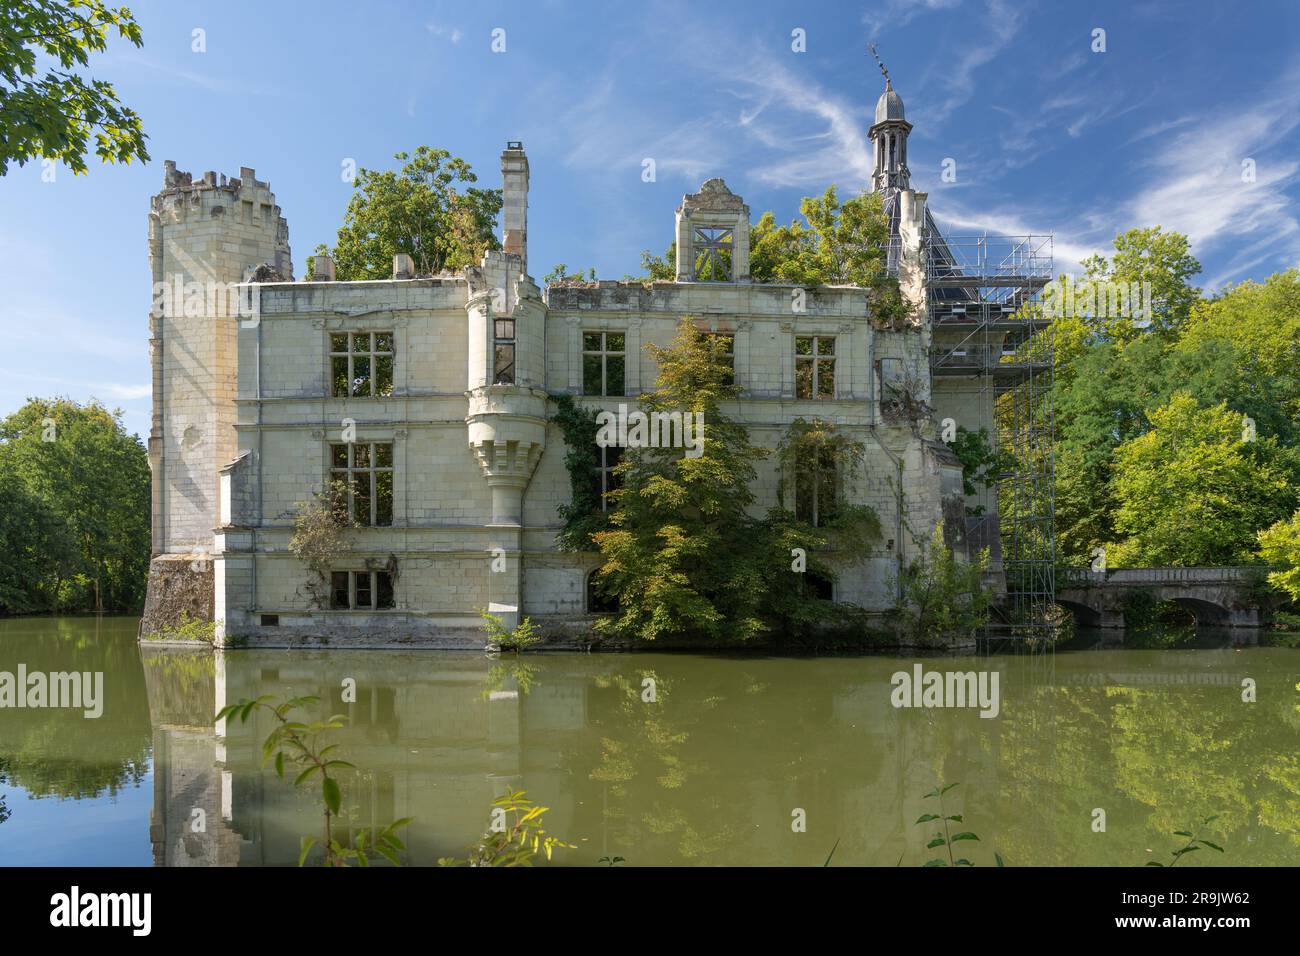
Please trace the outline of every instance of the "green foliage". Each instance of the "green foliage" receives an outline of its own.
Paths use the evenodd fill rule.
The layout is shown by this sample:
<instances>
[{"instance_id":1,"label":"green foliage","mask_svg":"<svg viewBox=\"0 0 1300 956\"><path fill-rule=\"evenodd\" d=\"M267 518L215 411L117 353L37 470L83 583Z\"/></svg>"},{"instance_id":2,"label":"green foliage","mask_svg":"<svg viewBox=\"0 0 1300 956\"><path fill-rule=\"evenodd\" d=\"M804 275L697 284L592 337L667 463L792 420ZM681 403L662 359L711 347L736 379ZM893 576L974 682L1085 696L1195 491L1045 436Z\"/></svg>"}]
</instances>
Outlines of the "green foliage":
<instances>
[{"instance_id":1,"label":"green foliage","mask_svg":"<svg viewBox=\"0 0 1300 956\"><path fill-rule=\"evenodd\" d=\"M598 475L599 461L597 455L596 437L598 430L596 409L579 406L570 395L552 395L558 411L550 418L561 430L566 448L565 465L569 475L571 488L571 503L559 505L558 512L565 525L555 538L560 551L594 551L597 547L592 535L608 528L607 516L601 505Z\"/></svg>"},{"instance_id":2,"label":"green foliage","mask_svg":"<svg viewBox=\"0 0 1300 956\"><path fill-rule=\"evenodd\" d=\"M1058 552L1064 564L1086 565L1096 548L1105 547L1110 565L1238 563L1254 560L1258 534L1291 513L1300 494L1300 367L1295 360L1295 343L1300 337L1300 270L1287 270L1260 283L1246 282L1203 300L1189 280L1199 266L1188 254L1185 237L1155 229L1131 231L1117 238L1114 259L1090 262L1090 277L1152 282L1156 319L1150 328L1067 317L1053 321L1056 366L1054 390L1055 508ZM1245 437L1252 427L1259 441Z\"/></svg>"},{"instance_id":3,"label":"green foliage","mask_svg":"<svg viewBox=\"0 0 1300 956\"><path fill-rule=\"evenodd\" d=\"M1300 602L1300 510L1288 519L1281 520L1258 533L1260 557L1274 569L1268 575L1268 584L1287 595L1292 602Z\"/></svg>"},{"instance_id":4,"label":"green foliage","mask_svg":"<svg viewBox=\"0 0 1300 956\"><path fill-rule=\"evenodd\" d=\"M221 709L215 717L216 721L237 717L245 724L253 713L260 710L269 713L277 723L262 745L262 768L272 762L277 775L284 779L286 770L297 770L293 783L296 788L318 777L324 810L323 840L309 835L302 838L298 865L302 867L317 844L323 848L326 866L344 867L354 864L368 868L372 855L377 855L398 866L403 864L398 854L407 848L395 832L411 823L411 818L402 818L386 825L360 829L346 842L334 837L333 822L342 813L342 791L336 771L355 770L355 765L331 755L340 745L324 743L328 732L344 727L344 715L334 715L323 721L306 722L290 718L293 712L320 701L314 696L299 697L276 703L274 696L264 695L252 700L242 699Z\"/></svg>"},{"instance_id":5,"label":"green foliage","mask_svg":"<svg viewBox=\"0 0 1300 956\"><path fill-rule=\"evenodd\" d=\"M1188 281L1201 271L1201 264L1189 252L1190 244L1186 236L1176 232L1164 233L1159 225L1148 229L1131 229L1116 237L1113 244L1115 251L1111 259L1096 254L1083 261L1087 280L1121 282L1125 284L1147 282L1151 284L1153 313L1150 330L1158 334L1176 334L1187 321L1201 291ZM1093 320L1098 331L1107 338L1118 341L1130 341L1141 333L1129 317L1110 317Z\"/></svg>"},{"instance_id":6,"label":"green foliage","mask_svg":"<svg viewBox=\"0 0 1300 956\"><path fill-rule=\"evenodd\" d=\"M188 641L215 645L218 621L209 621L194 617L187 612L182 612L181 619L177 625L147 635L146 639L154 641Z\"/></svg>"},{"instance_id":7,"label":"green foliage","mask_svg":"<svg viewBox=\"0 0 1300 956\"><path fill-rule=\"evenodd\" d=\"M820 197L805 197L800 203L800 218L779 227L772 212L765 212L756 223L750 224L750 274L753 281L802 285L855 285L871 290L872 318L882 325L897 325L909 315L896 280L886 273L886 255L889 227L880 196L868 192L841 202L833 184ZM661 257L642 251L642 279L672 281L676 276L676 246L673 242ZM703 280L725 280L726 274L713 275L711 266L705 266L697 277ZM727 252L719 258L719 269L730 268Z\"/></svg>"},{"instance_id":8,"label":"green foliage","mask_svg":"<svg viewBox=\"0 0 1300 956\"><path fill-rule=\"evenodd\" d=\"M977 432L958 426L954 441L947 443L961 462L963 469L963 492L968 497L976 495L981 488L986 489L996 486L1002 473L1015 468L1015 457L1008 452L994 449L987 428L981 427ZM968 508L968 513L973 516L982 515L985 510L983 506Z\"/></svg>"},{"instance_id":9,"label":"green foliage","mask_svg":"<svg viewBox=\"0 0 1300 956\"><path fill-rule=\"evenodd\" d=\"M347 482L339 479L331 479L307 501L297 503L293 512L294 532L288 544L289 551L305 564L315 577L307 585L307 589L317 607L328 607L330 572L335 563L351 550L346 531L356 525L349 513L347 502L349 490Z\"/></svg>"},{"instance_id":10,"label":"green foliage","mask_svg":"<svg viewBox=\"0 0 1300 956\"><path fill-rule=\"evenodd\" d=\"M1201 838L1199 834L1205 831L1212 822L1218 819L1217 815L1212 815L1203 819L1196 833L1183 830L1175 831L1174 835L1186 838L1187 842L1180 848L1171 851L1173 861L1166 866L1171 867L1175 866L1188 854L1199 851L1203 847L1213 850L1222 854L1226 852L1222 846ZM1164 867L1167 865L1157 861L1149 861L1144 865L1156 867Z\"/></svg>"},{"instance_id":11,"label":"green foliage","mask_svg":"<svg viewBox=\"0 0 1300 956\"><path fill-rule=\"evenodd\" d=\"M990 614L990 594L982 583L982 575L988 564L988 552L969 562L961 560L946 543L941 523L936 526L928 544L903 574L903 606L899 609L904 631L916 644L928 644L950 640L955 637L971 635L988 621Z\"/></svg>"},{"instance_id":12,"label":"green foliage","mask_svg":"<svg viewBox=\"0 0 1300 956\"><path fill-rule=\"evenodd\" d=\"M793 570L792 551L806 551L809 571L833 580L838 566L860 562L880 536L879 518L869 507L844 505L827 509L816 527L781 505L761 519L750 516L757 463L769 454L750 442L747 428L722 414L720 404L739 395L718 340L702 333L686 318L670 348L650 347L660 370L655 389L640 398L643 413L702 413L705 426L702 454L694 459L672 448L629 448L616 471L623 486L609 495L614 509L598 519L607 525L591 534L605 561L598 573L602 589L618 603L619 613L596 623L597 630L645 640L667 637L713 642L742 642L764 635L801 639L816 631L861 632L867 620L861 609L817 599L808 584L808 574ZM851 482L863 458L863 447L824 421L793 422L777 452L782 473L795 480L810 460L832 465L831 477L842 484ZM582 476L594 467L594 417L562 407L570 445L569 465L575 492L574 511L561 511L566 517L597 506L593 498L578 497L592 482ZM581 534L591 525L576 524Z\"/></svg>"},{"instance_id":13,"label":"green foliage","mask_svg":"<svg viewBox=\"0 0 1300 956\"><path fill-rule=\"evenodd\" d=\"M979 837L971 831L962 831L955 834L951 832L950 823L963 823L963 816L959 814L947 814L943 805L943 795L960 784L953 783L945 786L937 787L923 796L924 799L936 798L939 814L926 813L920 816L914 825L922 825L938 821L942 823L943 830L936 831L935 835L927 844L927 849L943 848L948 856L946 860L941 857L932 858L925 863L924 867L969 867L975 865L967 858L954 858L954 844L965 841L979 841ZM1002 865L1001 857L998 857L998 866Z\"/></svg>"},{"instance_id":14,"label":"green foliage","mask_svg":"<svg viewBox=\"0 0 1300 956\"><path fill-rule=\"evenodd\" d=\"M479 842L470 849L467 859L441 858L438 863L443 866L478 866L501 867L531 866L539 853L543 853L549 862L555 849L575 847L547 833L543 825L543 817L550 810L528 799L525 791L509 788L507 794L493 801L493 821Z\"/></svg>"},{"instance_id":15,"label":"green foliage","mask_svg":"<svg viewBox=\"0 0 1300 956\"><path fill-rule=\"evenodd\" d=\"M596 281L596 271L594 267L589 267L585 274L580 270L572 275L567 272L567 265L563 263L558 263L543 278L542 283L543 287L555 283L560 283L568 281Z\"/></svg>"},{"instance_id":16,"label":"green foliage","mask_svg":"<svg viewBox=\"0 0 1300 956\"><path fill-rule=\"evenodd\" d=\"M111 83L82 76L75 68L88 68L91 54L106 51L108 38L114 33L139 48L142 44L141 30L127 7L112 8L99 0L9 0L0 19L0 177L5 174L11 160L21 166L38 156L59 161L78 175L87 172L85 157L94 136L94 152L104 162L149 161L141 120L135 112L121 104Z\"/></svg>"},{"instance_id":17,"label":"green foliage","mask_svg":"<svg viewBox=\"0 0 1300 956\"><path fill-rule=\"evenodd\" d=\"M593 536L605 561L600 571L602 586L619 601L619 615L597 622L597 629L648 640L667 635L691 635L710 640L746 640L764 629L760 615L766 567L753 548L758 523L745 511L752 502L756 462L767 454L750 443L746 428L721 414L721 403L738 395L723 358L723 343L698 331L689 319L683 319L671 348L648 346L660 369L656 387L640 397L641 410L646 413L702 413L705 424L702 454L692 458L673 448L628 448L617 470L623 486L610 494L616 509L610 520L612 527Z\"/></svg>"},{"instance_id":18,"label":"green foliage","mask_svg":"<svg viewBox=\"0 0 1300 956\"><path fill-rule=\"evenodd\" d=\"M480 614L484 622L484 629L488 635L488 642L499 649L520 652L542 642L543 638L535 633L536 627L527 616L512 629L507 629L501 618L481 609Z\"/></svg>"},{"instance_id":19,"label":"green foliage","mask_svg":"<svg viewBox=\"0 0 1300 956\"><path fill-rule=\"evenodd\" d=\"M466 185L478 181L469 164L446 150L420 146L413 156L403 151L393 156L404 163L400 171L358 169L353 192L333 250L321 245L317 254L330 254L335 261L338 280L389 279L395 253L411 254L418 275L430 275L478 264L486 250L500 248L495 235L496 217L502 207L502 190L489 190Z\"/></svg>"},{"instance_id":20,"label":"green foliage","mask_svg":"<svg viewBox=\"0 0 1300 956\"><path fill-rule=\"evenodd\" d=\"M1297 471L1295 450L1281 448L1274 437L1243 442L1242 420L1224 405L1202 409L1190 395L1177 392L1168 404L1151 412L1152 430L1123 444L1116 451L1112 491L1116 503L1115 528L1125 539L1106 550L1111 566L1212 566L1248 563L1255 555L1257 531L1292 513L1298 503L1293 477Z\"/></svg>"},{"instance_id":21,"label":"green foliage","mask_svg":"<svg viewBox=\"0 0 1300 956\"><path fill-rule=\"evenodd\" d=\"M841 203L833 184L819 197L805 197L799 206L803 221L796 219L784 226L777 226L773 214L767 211L750 230L750 273L755 281L810 285L856 285L872 290L872 317L882 324L896 324L908 314L895 280L887 275L885 266L889 227L879 194L863 193Z\"/></svg>"},{"instance_id":22,"label":"green foliage","mask_svg":"<svg viewBox=\"0 0 1300 956\"><path fill-rule=\"evenodd\" d=\"M143 604L150 551L150 476L147 452L137 437L125 433L120 410L111 412L96 402L80 405L68 399L32 399L0 423L0 578L0 611L66 610L135 611Z\"/></svg>"}]
</instances>

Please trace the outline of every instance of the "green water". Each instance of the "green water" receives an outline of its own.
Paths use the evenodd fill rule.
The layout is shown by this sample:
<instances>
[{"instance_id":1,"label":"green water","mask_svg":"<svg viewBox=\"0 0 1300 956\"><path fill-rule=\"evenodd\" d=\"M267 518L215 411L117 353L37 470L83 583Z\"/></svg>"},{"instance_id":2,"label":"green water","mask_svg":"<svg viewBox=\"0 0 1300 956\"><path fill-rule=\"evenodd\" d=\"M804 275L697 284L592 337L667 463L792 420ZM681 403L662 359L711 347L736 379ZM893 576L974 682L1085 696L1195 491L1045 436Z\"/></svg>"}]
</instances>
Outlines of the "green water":
<instances>
[{"instance_id":1,"label":"green water","mask_svg":"<svg viewBox=\"0 0 1300 956\"><path fill-rule=\"evenodd\" d=\"M981 839L958 844L977 865L991 865L996 850L1010 865L1140 865L1181 845L1174 832L1218 813L1208 837L1227 851L1193 853L1183 864L1300 864L1300 648L1234 644L1232 635L1155 635L1123 648L1086 634L1056 652L937 657L875 656L792 658L691 655L540 655L494 660L470 652L209 651L136 646L134 618L0 621L0 671L102 671L103 715L95 720L69 709L0 709L0 864L270 865L295 863L302 835L321 831L321 806L314 790L296 791L259 762L267 721L231 726L218 739L211 717L222 704L257 695L318 695L321 713L344 713L350 722L335 738L358 771L343 778L344 825L361 827L409 815L410 862L426 865L462 851L487 827L491 800L511 786L550 807L546 828L577 847L556 857L559 864L593 865L603 856L622 856L629 865L821 865L834 845L833 865L918 865L931 857L932 826L913 825L920 814L940 812L924 794L940 782L957 783L943 806ZM974 709L896 709L891 703L891 676L919 661L928 669L997 672L1001 712L987 720ZM1256 703L1242 702L1245 678L1255 681ZM356 702L341 699L348 678L356 682ZM1105 811L1105 832L1093 832L1096 809Z\"/></svg>"}]
</instances>

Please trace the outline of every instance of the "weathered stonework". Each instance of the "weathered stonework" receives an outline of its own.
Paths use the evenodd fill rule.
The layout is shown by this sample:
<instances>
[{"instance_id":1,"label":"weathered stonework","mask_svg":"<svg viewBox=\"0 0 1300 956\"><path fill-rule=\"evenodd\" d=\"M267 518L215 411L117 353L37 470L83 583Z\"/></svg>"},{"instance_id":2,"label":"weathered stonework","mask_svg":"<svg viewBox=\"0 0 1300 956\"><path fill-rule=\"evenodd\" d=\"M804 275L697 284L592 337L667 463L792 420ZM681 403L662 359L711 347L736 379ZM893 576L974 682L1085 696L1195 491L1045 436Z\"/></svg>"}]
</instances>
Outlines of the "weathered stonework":
<instances>
[{"instance_id":1,"label":"weathered stonework","mask_svg":"<svg viewBox=\"0 0 1300 956\"><path fill-rule=\"evenodd\" d=\"M755 443L774 449L795 419L826 419L868 449L860 473L842 489L845 500L875 508L884 530L878 546L863 562L842 568L833 597L885 615L898 604L900 569L917 556L938 523L964 548L960 463L935 439L921 250L926 195L902 193L898 272L915 317L895 327L877 323L865 289L755 284L748 278L748 206L717 178L685 198L677 212L678 281L560 283L543 293L526 271L528 162L520 143L502 153L505 246L461 274L415 279L409 257L398 256L391 281L336 282L328 260L315 263L312 281L291 281L286 226L268 188L247 170L229 182L209 173L199 185L169 163L164 191L152 202L150 246L155 282L173 274L255 282L256 321L220 316L153 319L154 424L149 443L154 476L154 561L145 631L158 630L188 606L219 622L218 637L276 645L483 646L478 609L490 609L509 623L530 614L565 646L589 644L588 578L596 556L557 552L558 507L571 499L570 481L549 395L572 394L581 406L615 410L652 386L657 373L646 345L669 345L681 320L733 337L735 380L744 392L725 412L747 425ZM391 446L392 524L348 530L349 551L337 560L337 572L391 569L392 606L329 610L312 592L310 571L289 551L295 511L330 479L334 444ZM372 397L332 394L331 335L380 332L391 339L391 393ZM584 395L584 334L622 335L626 367L623 395ZM795 340L803 335L834 343L834 397L797 397ZM695 281L693 243L698 229L730 229L730 281ZM759 466L756 515L793 495L774 455ZM907 380L910 406L902 409L882 383L882 362ZM503 327L513 332L514 366L503 380L497 351ZM177 569L206 552L213 559L207 579Z\"/></svg>"}]
</instances>

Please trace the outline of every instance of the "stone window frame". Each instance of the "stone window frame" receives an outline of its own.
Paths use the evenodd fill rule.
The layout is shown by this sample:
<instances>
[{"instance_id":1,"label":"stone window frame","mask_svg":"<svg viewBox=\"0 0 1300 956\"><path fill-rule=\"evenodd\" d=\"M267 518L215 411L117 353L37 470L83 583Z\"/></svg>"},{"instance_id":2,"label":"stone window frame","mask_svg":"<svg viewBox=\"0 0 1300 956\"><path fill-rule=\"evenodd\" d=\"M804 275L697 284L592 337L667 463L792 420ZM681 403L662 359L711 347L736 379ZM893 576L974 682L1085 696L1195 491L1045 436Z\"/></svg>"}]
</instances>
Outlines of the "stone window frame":
<instances>
[{"instance_id":1,"label":"stone window frame","mask_svg":"<svg viewBox=\"0 0 1300 956\"><path fill-rule=\"evenodd\" d=\"M498 317L493 316L492 320L493 326L493 369L492 384L515 384L517 377L516 372L517 350L517 325L514 316ZM509 361L503 365L502 360L503 349L509 349ZM502 335L505 330L509 335Z\"/></svg>"},{"instance_id":2,"label":"stone window frame","mask_svg":"<svg viewBox=\"0 0 1300 956\"><path fill-rule=\"evenodd\" d=\"M794 333L792 344L794 360L794 397L798 400L830 401L838 398L839 384L839 372L838 363L839 351L838 334L833 332L825 333L811 331ZM831 367L831 394L820 394L821 372L819 367L828 362ZM800 365L811 365L810 395L800 395ZM810 352L805 355L799 354L800 340L811 340ZM825 340L830 342L830 352L822 352L821 345Z\"/></svg>"},{"instance_id":3,"label":"stone window frame","mask_svg":"<svg viewBox=\"0 0 1300 956\"><path fill-rule=\"evenodd\" d=\"M622 485L613 474L613 470L621 461L625 451L624 447L615 445L605 446L596 445L597 460L596 469L597 491L599 496L601 512L608 512L612 506L606 495L610 492L615 490Z\"/></svg>"},{"instance_id":4,"label":"stone window frame","mask_svg":"<svg viewBox=\"0 0 1300 956\"><path fill-rule=\"evenodd\" d=\"M339 328L326 331L327 365L330 397L346 399L389 398L394 395L396 387L396 369L397 341L395 329L343 329ZM367 363L367 392L358 394L355 390L357 381L356 366L358 357ZM389 359L387 392L379 392L377 369L383 358ZM334 368L340 359L346 361L347 371L345 381L348 385L345 395L337 391L339 381ZM359 336L367 336L366 349L358 350L354 347ZM389 349L379 349L378 337L387 336ZM346 336L345 349L338 348L335 338Z\"/></svg>"},{"instance_id":5,"label":"stone window frame","mask_svg":"<svg viewBox=\"0 0 1300 956\"><path fill-rule=\"evenodd\" d=\"M585 396L604 397L627 397L628 389L628 330L605 327L600 328L583 328L580 332L581 358L581 394ZM610 357L620 357L623 361L623 378L622 389L616 393L610 391L608 366ZM600 381L600 391L588 391L587 386L587 361L588 357L599 357L601 362ZM623 341L622 349L610 349L608 340L610 336L620 336ZM600 347L596 349L588 349L587 336L600 336Z\"/></svg>"},{"instance_id":6,"label":"stone window frame","mask_svg":"<svg viewBox=\"0 0 1300 956\"><path fill-rule=\"evenodd\" d=\"M396 478L397 442L392 438L364 438L350 442L332 441L327 443L326 463L328 480L333 481L341 478L348 486L348 514L353 521L357 520L354 474L364 474L368 476L369 492L367 498L369 520L365 523L359 523L359 527L380 528L390 528L394 526L397 498ZM389 497L388 519L387 523L379 523L379 485L381 475L388 475ZM357 450L360 446L367 449L366 465L356 466ZM387 465L378 464L380 456L378 448L388 448ZM345 465L338 464L337 453L338 449L345 449Z\"/></svg>"},{"instance_id":7,"label":"stone window frame","mask_svg":"<svg viewBox=\"0 0 1300 956\"><path fill-rule=\"evenodd\" d=\"M702 333L711 339L715 338L730 339L730 347L726 354L730 361L730 380L728 384L735 385L737 380L736 370L737 336L737 331L717 331L707 330Z\"/></svg>"},{"instance_id":8,"label":"stone window frame","mask_svg":"<svg viewBox=\"0 0 1300 956\"><path fill-rule=\"evenodd\" d=\"M396 608L395 585L390 571L369 569L332 570L330 586L330 609L361 611L392 610ZM366 605L358 605L358 595L363 592L359 584L359 576L365 576L365 591L369 596L370 603ZM345 576L346 594L347 604L340 604L337 599L340 592L339 576ZM385 603L381 603L383 591L380 584L387 579L387 598Z\"/></svg>"},{"instance_id":9,"label":"stone window frame","mask_svg":"<svg viewBox=\"0 0 1300 956\"><path fill-rule=\"evenodd\" d=\"M845 500L843 477L832 450L822 448L822 454L828 457L820 461L809 463L796 462L791 475L795 516L797 520L804 521L814 527L822 527L826 521L832 520L839 511ZM807 481L811 478L811 514L801 507L801 497L809 492ZM831 499L829 512L823 506L823 492L828 490Z\"/></svg>"}]
</instances>

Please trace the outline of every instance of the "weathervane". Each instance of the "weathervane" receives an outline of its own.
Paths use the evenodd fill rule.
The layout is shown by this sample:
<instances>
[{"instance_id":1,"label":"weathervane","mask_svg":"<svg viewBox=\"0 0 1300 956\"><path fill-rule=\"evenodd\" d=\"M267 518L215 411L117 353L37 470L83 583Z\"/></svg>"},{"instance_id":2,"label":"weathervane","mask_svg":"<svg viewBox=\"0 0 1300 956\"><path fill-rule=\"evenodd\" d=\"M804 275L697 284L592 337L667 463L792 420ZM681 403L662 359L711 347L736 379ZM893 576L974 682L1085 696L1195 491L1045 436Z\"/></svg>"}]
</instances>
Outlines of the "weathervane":
<instances>
[{"instance_id":1,"label":"weathervane","mask_svg":"<svg viewBox=\"0 0 1300 956\"><path fill-rule=\"evenodd\" d=\"M888 85L890 82L890 78L887 69L878 54L875 43L871 42L869 45L869 49Z\"/></svg>"}]
</instances>

